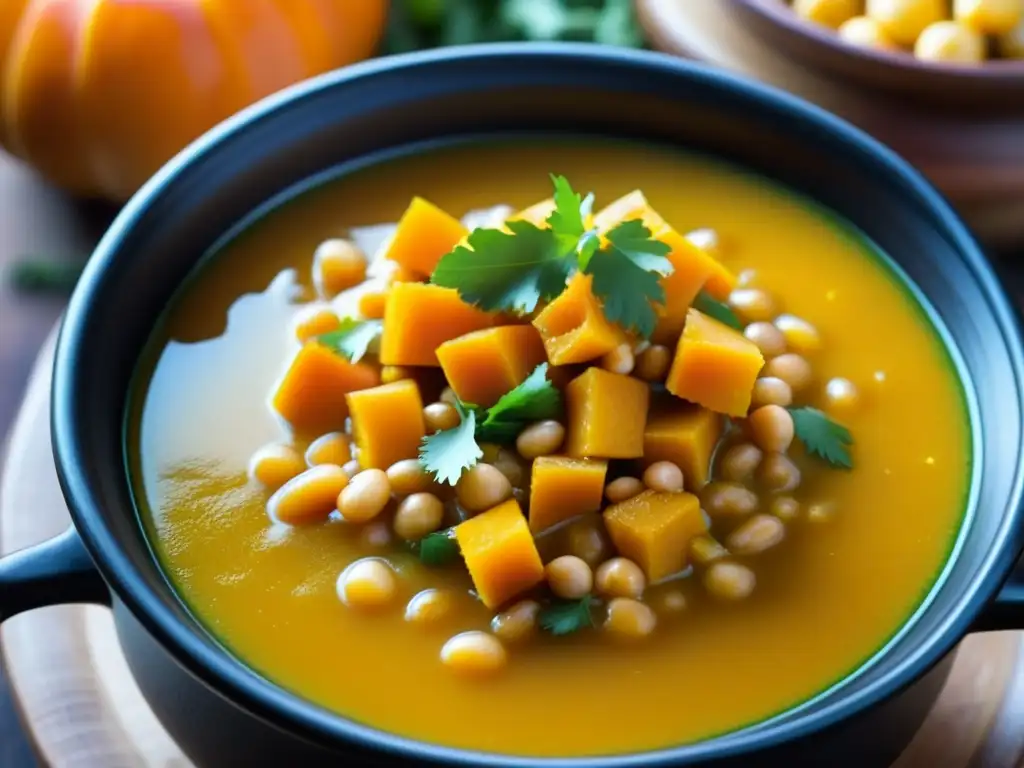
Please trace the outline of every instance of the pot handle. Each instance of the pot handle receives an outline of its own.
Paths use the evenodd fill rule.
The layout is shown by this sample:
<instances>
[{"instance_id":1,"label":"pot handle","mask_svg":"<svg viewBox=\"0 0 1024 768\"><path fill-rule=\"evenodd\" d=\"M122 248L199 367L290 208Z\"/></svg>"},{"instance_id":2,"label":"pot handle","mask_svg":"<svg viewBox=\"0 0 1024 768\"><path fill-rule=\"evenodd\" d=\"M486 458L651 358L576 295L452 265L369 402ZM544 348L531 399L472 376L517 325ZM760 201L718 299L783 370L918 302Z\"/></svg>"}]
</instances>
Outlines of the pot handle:
<instances>
[{"instance_id":1,"label":"pot handle","mask_svg":"<svg viewBox=\"0 0 1024 768\"><path fill-rule=\"evenodd\" d=\"M973 631L1024 630L1024 561L1022 561L1011 574L1009 578L992 603L987 607L973 627Z\"/></svg>"},{"instance_id":2,"label":"pot handle","mask_svg":"<svg viewBox=\"0 0 1024 768\"><path fill-rule=\"evenodd\" d=\"M0 622L22 612L51 605L70 603L95 603L110 605L112 596L73 525L62 533L53 538L3 557L0 561Z\"/></svg>"}]
</instances>

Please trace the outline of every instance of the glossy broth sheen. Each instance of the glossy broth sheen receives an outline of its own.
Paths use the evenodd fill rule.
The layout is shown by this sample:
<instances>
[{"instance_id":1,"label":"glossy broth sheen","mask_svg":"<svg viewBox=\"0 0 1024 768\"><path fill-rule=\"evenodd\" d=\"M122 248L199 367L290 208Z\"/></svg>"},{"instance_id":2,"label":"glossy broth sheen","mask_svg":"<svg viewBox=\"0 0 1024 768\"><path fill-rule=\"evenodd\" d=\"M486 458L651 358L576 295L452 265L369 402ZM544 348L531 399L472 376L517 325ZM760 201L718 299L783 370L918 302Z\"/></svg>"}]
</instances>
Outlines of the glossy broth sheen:
<instances>
[{"instance_id":1,"label":"glossy broth sheen","mask_svg":"<svg viewBox=\"0 0 1024 768\"><path fill-rule=\"evenodd\" d=\"M173 306L148 368L129 430L129 447L144 521L169 577L196 615L239 657L277 683L352 719L409 737L467 748L532 755L581 755L643 750L702 739L764 719L815 695L851 672L890 639L924 597L947 556L961 521L969 476L969 438L961 389L946 354L920 309L864 243L807 203L770 183L701 158L623 143L536 143L460 148L376 166L313 191L266 216L230 243ZM599 206L637 187L678 231L714 227L728 243L727 266L756 270L756 283L781 299L782 309L808 319L820 329L825 348L814 359L819 384L834 376L848 377L862 390L862 408L847 422L856 439L854 472L825 469L805 482L805 493L836 504L830 524L794 526L784 546L757 558L758 590L746 603L715 604L694 584L682 583L691 606L640 645L615 646L593 632L535 642L511 654L509 670L495 679L471 681L455 677L439 663L439 648L454 632L485 627L490 613L469 600L439 626L422 632L404 623L401 608L371 617L343 608L335 593L335 579L345 566L365 553L342 523L303 529L271 529L264 509L267 493L246 480L246 463L259 446L288 436L268 407L268 398L295 344L292 329L296 295L308 290L311 253L324 238L345 235L349 227L395 221L415 193L456 214L500 203L522 207L548 196L550 171L565 174L577 189L595 190ZM426 586L468 586L465 575L425 570L412 558L397 561L408 597Z\"/></svg>"}]
</instances>

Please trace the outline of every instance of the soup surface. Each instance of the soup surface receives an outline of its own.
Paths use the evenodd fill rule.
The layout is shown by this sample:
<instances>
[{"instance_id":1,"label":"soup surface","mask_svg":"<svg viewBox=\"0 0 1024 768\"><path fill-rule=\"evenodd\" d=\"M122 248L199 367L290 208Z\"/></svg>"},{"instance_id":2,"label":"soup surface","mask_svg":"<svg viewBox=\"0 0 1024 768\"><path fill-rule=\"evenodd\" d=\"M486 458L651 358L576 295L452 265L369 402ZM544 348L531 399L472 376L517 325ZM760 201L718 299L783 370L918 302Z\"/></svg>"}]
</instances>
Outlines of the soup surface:
<instances>
[{"instance_id":1,"label":"soup surface","mask_svg":"<svg viewBox=\"0 0 1024 768\"><path fill-rule=\"evenodd\" d=\"M923 599L944 563L962 519L970 472L970 444L961 388L944 349L919 307L861 237L777 185L706 159L628 143L536 141L461 147L380 164L315 189L267 214L230 241L175 300L139 374L140 385L129 420L128 448L141 514L161 563L183 600L228 649L271 680L349 718L398 734L437 743L514 754L576 756L652 749L698 740L760 721L810 698L854 671L893 636ZM341 521L294 527L271 523L266 510L271 492L248 477L249 460L262 445L291 439L303 451L310 435L294 435L270 407L269 397L298 348L294 323L316 295L310 268L312 253L325 238L349 237L367 253L376 252L415 194L458 216L502 203L518 210L550 195L549 171L565 174L577 189L595 191L599 207L637 188L680 233L709 227L722 238L721 260L745 284L769 292L785 313L813 322L823 343L813 356L813 379L800 402L826 411L845 400L842 385L827 386L837 376L854 384L857 402L839 418L854 436L852 471L816 465L799 453L801 511L788 520L784 545L739 561L756 570L758 588L743 601L716 600L692 577L649 587L644 599L656 608L658 630L635 643L609 643L598 630L542 636L510 652L504 673L478 680L453 674L439 659L439 649L454 633L487 628L495 612L473 598L461 600L436 623L411 627L401 606L420 589L441 587L466 595L471 582L463 569L431 569L399 548L388 552L404 597L391 611L364 613L341 604L336 587L340 572L370 552L366 534ZM371 280L333 300L339 314L355 313L360 294L382 289L380 264L371 264Z\"/></svg>"}]
</instances>

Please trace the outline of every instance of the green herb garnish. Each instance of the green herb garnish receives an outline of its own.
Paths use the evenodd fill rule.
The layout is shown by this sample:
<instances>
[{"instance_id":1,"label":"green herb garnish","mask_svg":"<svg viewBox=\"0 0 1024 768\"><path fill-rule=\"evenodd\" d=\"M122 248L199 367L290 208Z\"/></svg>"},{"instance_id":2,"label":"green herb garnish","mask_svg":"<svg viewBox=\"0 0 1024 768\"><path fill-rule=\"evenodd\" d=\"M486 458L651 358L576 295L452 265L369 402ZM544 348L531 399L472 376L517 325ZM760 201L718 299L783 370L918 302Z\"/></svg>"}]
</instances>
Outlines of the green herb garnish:
<instances>
[{"instance_id":1,"label":"green herb garnish","mask_svg":"<svg viewBox=\"0 0 1024 768\"><path fill-rule=\"evenodd\" d=\"M418 542L417 548L421 562L429 566L443 566L455 561L460 555L459 548L452 529L445 530L429 534Z\"/></svg>"},{"instance_id":2,"label":"green herb garnish","mask_svg":"<svg viewBox=\"0 0 1024 768\"><path fill-rule=\"evenodd\" d=\"M351 363L357 363L365 356L371 344L377 340L382 333L383 323L379 320L358 320L350 317L342 320L339 329L317 336L318 341L344 357Z\"/></svg>"},{"instance_id":3,"label":"green herb garnish","mask_svg":"<svg viewBox=\"0 0 1024 768\"><path fill-rule=\"evenodd\" d=\"M817 409L809 407L789 408L794 424L795 434L809 453L827 461L832 466L852 470L853 464L848 449L854 442L849 430L833 421L825 414Z\"/></svg>"},{"instance_id":4,"label":"green herb garnish","mask_svg":"<svg viewBox=\"0 0 1024 768\"><path fill-rule=\"evenodd\" d=\"M540 627L551 634L558 636L570 634L582 629L593 626L593 618L591 614L592 598L589 594L579 600L573 601L558 601L550 604L541 610L538 619Z\"/></svg>"},{"instance_id":5,"label":"green herb garnish","mask_svg":"<svg viewBox=\"0 0 1024 768\"><path fill-rule=\"evenodd\" d=\"M743 331L743 325L737 316L728 305L711 297L706 291L700 290L693 303L693 308L714 319L738 331Z\"/></svg>"},{"instance_id":6,"label":"green herb garnish","mask_svg":"<svg viewBox=\"0 0 1024 768\"><path fill-rule=\"evenodd\" d=\"M7 280L14 290L26 293L44 293L71 294L83 270L84 263L71 263L40 258L26 258L13 263L7 272Z\"/></svg>"},{"instance_id":7,"label":"green herb garnish","mask_svg":"<svg viewBox=\"0 0 1024 768\"><path fill-rule=\"evenodd\" d=\"M484 454L476 440L476 413L474 408L465 406L457 400L455 406L461 418L460 424L452 429L438 431L422 440L419 451L419 461L427 472L433 473L438 482L455 485L463 471L475 465Z\"/></svg>"}]
</instances>

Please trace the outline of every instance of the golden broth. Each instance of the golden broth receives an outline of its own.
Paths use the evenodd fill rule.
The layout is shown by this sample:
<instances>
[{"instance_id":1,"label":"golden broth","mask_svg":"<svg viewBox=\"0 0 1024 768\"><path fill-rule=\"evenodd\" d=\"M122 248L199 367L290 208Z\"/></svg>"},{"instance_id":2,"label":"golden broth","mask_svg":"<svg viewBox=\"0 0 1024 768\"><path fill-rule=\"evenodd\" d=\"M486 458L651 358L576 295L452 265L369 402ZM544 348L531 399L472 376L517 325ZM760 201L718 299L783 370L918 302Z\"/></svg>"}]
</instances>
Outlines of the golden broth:
<instances>
[{"instance_id":1,"label":"golden broth","mask_svg":"<svg viewBox=\"0 0 1024 768\"><path fill-rule=\"evenodd\" d=\"M962 393L945 351L920 309L860 239L780 187L706 159L625 143L535 142L458 148L378 165L312 191L266 216L227 245L172 306L130 420L129 446L142 517L168 576L197 617L239 657L278 684L354 720L413 738L466 748L532 755L584 755L643 750L693 741L753 723L808 699L851 672L889 639L923 599L947 556L961 521L969 477L970 444ZM267 492L246 481L246 463L255 449L288 433L268 408L268 397L295 346L292 328L298 294L308 293L310 256L319 242L355 226L395 221L415 193L456 214L500 203L522 207L549 195L548 172L564 173L578 189L595 190L599 206L637 187L680 232L707 226L720 231L730 247L723 259L732 269L756 269L755 284L781 297L782 309L813 321L826 343L813 360L819 382L842 375L860 386L863 407L847 422L855 437L855 470L805 473L805 487L820 501L834 501L835 518L826 525L794 525L784 546L757 558L758 590L746 603L715 604L692 584L682 583L690 607L676 620L665 621L642 645L614 647L592 633L545 639L511 653L509 670L495 680L471 681L455 677L439 663L439 647L455 631L485 628L491 614L470 600L437 627L425 631L405 624L401 608L371 617L346 610L335 594L335 579L347 564L367 553L343 523L294 530L270 527L264 508ZM395 559L409 596L426 586L469 586L465 575L425 571L413 557Z\"/></svg>"}]
</instances>

